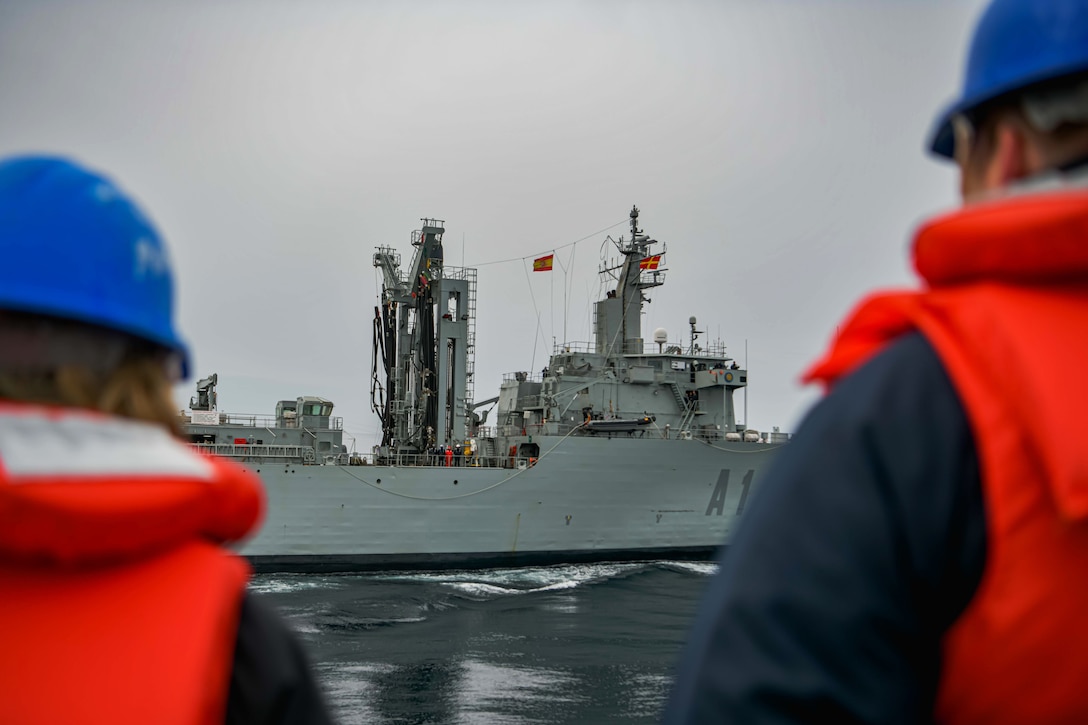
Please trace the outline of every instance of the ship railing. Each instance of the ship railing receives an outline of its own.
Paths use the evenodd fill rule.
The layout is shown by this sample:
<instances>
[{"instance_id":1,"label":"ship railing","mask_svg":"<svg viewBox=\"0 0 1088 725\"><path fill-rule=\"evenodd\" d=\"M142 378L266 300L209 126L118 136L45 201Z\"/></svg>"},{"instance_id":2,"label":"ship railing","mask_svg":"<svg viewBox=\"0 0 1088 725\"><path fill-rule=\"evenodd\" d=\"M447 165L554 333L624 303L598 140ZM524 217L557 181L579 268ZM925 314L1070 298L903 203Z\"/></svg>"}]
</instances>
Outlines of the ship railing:
<instances>
[{"instance_id":1,"label":"ship railing","mask_svg":"<svg viewBox=\"0 0 1088 725\"><path fill-rule=\"evenodd\" d=\"M557 355L569 353L596 353L596 344L592 342L574 341L556 344L553 349L553 355Z\"/></svg>"},{"instance_id":2,"label":"ship railing","mask_svg":"<svg viewBox=\"0 0 1088 725\"><path fill-rule=\"evenodd\" d=\"M189 447L203 453L232 458L257 459L301 460L305 462L316 462L316 455L313 447L294 445L242 444L191 443Z\"/></svg>"},{"instance_id":3,"label":"ship railing","mask_svg":"<svg viewBox=\"0 0 1088 725\"><path fill-rule=\"evenodd\" d=\"M700 349L692 350L689 343L679 342L666 342L659 345L653 341L640 343L629 341L625 346L624 353L630 355L673 355L689 358L699 358L728 359L726 344L720 341L711 341L704 344L698 343ZM552 355L561 355L573 353L592 354L597 354L596 343L591 342L573 341L558 344L554 346Z\"/></svg>"},{"instance_id":4,"label":"ship railing","mask_svg":"<svg viewBox=\"0 0 1088 725\"><path fill-rule=\"evenodd\" d=\"M543 383L543 374L532 374L526 371L518 371L514 372L504 373L502 377L503 382L510 382L514 381L519 382L528 382Z\"/></svg>"},{"instance_id":5,"label":"ship railing","mask_svg":"<svg viewBox=\"0 0 1088 725\"><path fill-rule=\"evenodd\" d=\"M513 468L525 467L525 463L528 459L523 456L512 456L454 455L448 463L444 454L392 452L386 455L368 454L356 457L359 462L350 465L375 465L420 468Z\"/></svg>"},{"instance_id":6,"label":"ship railing","mask_svg":"<svg viewBox=\"0 0 1088 725\"><path fill-rule=\"evenodd\" d=\"M789 440L789 435L778 432L762 432L751 430L725 431L716 427L698 426L688 428L660 423L639 427L632 431L607 432L603 431L592 433L585 429L581 422L565 422L551 421L543 424L517 425L502 425L491 428L482 428L477 431L477 438L503 437L508 438L550 436L565 436L572 433L578 435L594 435L598 437L630 437L648 439L692 439L710 442L735 442L736 435L748 442L781 443ZM758 437L758 442L750 439L754 437Z\"/></svg>"},{"instance_id":7,"label":"ship railing","mask_svg":"<svg viewBox=\"0 0 1088 725\"><path fill-rule=\"evenodd\" d=\"M662 270L654 270L652 271L642 272L639 279L640 283L647 286L659 286L664 284L666 279L666 273Z\"/></svg>"},{"instance_id":8,"label":"ship railing","mask_svg":"<svg viewBox=\"0 0 1088 725\"><path fill-rule=\"evenodd\" d=\"M220 423L224 424L251 427L267 428L268 427L276 427L277 421L275 416L248 414L236 414L220 413Z\"/></svg>"},{"instance_id":9,"label":"ship railing","mask_svg":"<svg viewBox=\"0 0 1088 725\"><path fill-rule=\"evenodd\" d=\"M492 456L459 454L452 456L448 464L444 453L426 453L392 452L387 454L371 453L353 453L323 454L318 461L313 457L314 449L304 446L278 446L214 444L190 444L192 448L204 453L244 460L260 459L287 462L301 460L304 465L355 466L384 466L442 468L512 468L525 467L526 456Z\"/></svg>"},{"instance_id":10,"label":"ship railing","mask_svg":"<svg viewBox=\"0 0 1088 725\"><path fill-rule=\"evenodd\" d=\"M477 269L472 267L465 267L443 266L442 275L443 279L460 280L466 280L473 281L476 279Z\"/></svg>"},{"instance_id":11,"label":"ship railing","mask_svg":"<svg viewBox=\"0 0 1088 725\"><path fill-rule=\"evenodd\" d=\"M301 459L304 465L369 466L390 466L416 468L488 468L523 469L535 465L537 458L522 454L508 455L488 455L455 453L448 461L444 452L426 453L405 452L324 454L319 460L315 460L313 448L303 446L282 446L214 444L190 444L194 449L222 456L251 460L256 459L288 461ZM739 432L740 439L726 436L722 431L711 429L680 431L648 427L634 431L630 437L650 439L702 440L708 442L745 442L766 444L787 442L791 436L777 431L760 435L755 431ZM478 431L478 438L486 438L485 433L495 432L512 437L535 435L565 435L582 426L570 424L546 424L517 428L506 426ZM627 432L597 433L601 437L625 437Z\"/></svg>"},{"instance_id":12,"label":"ship railing","mask_svg":"<svg viewBox=\"0 0 1088 725\"><path fill-rule=\"evenodd\" d=\"M373 263L376 267L382 264L384 258L390 258L393 268L399 268L401 264L401 255L393 248L389 246L381 245L376 248L376 251L373 255Z\"/></svg>"},{"instance_id":13,"label":"ship railing","mask_svg":"<svg viewBox=\"0 0 1088 725\"><path fill-rule=\"evenodd\" d=\"M219 412L218 425L229 425L241 427L268 428L280 427L278 419L274 416L251 414L235 414ZM329 418L329 430L343 430L343 417L337 416ZM299 427L296 419L286 421L285 427L295 428Z\"/></svg>"}]
</instances>

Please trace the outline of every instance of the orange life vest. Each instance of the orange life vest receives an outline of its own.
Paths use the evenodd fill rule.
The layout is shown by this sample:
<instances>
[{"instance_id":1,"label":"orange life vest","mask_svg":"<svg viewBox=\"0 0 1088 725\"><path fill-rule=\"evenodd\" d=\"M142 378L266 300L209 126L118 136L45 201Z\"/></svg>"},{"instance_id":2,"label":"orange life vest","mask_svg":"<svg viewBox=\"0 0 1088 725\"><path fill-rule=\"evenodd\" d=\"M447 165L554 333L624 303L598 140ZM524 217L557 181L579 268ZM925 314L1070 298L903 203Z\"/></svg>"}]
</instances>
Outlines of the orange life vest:
<instances>
[{"instance_id":1,"label":"orange life vest","mask_svg":"<svg viewBox=\"0 0 1088 725\"><path fill-rule=\"evenodd\" d=\"M197 454L156 426L79 411L0 403L0 722L12 725L66 723L221 723L224 718L241 600L249 573L247 563L216 545L242 537L255 525L264 502L258 479L237 465Z\"/></svg>"},{"instance_id":2,"label":"orange life vest","mask_svg":"<svg viewBox=\"0 0 1088 725\"><path fill-rule=\"evenodd\" d=\"M1088 444L1084 439L1088 370L1088 191L1061 191L980 204L933 221L921 229L914 244L915 266L929 287L921 291L879 294L866 300L856 309L827 354L805 377L831 384L904 332L916 329L926 336L941 359L963 403L975 437L986 506L988 551L984 574L974 598L946 636L935 718L946 723L1088 722L1088 576Z\"/></svg>"}]
</instances>

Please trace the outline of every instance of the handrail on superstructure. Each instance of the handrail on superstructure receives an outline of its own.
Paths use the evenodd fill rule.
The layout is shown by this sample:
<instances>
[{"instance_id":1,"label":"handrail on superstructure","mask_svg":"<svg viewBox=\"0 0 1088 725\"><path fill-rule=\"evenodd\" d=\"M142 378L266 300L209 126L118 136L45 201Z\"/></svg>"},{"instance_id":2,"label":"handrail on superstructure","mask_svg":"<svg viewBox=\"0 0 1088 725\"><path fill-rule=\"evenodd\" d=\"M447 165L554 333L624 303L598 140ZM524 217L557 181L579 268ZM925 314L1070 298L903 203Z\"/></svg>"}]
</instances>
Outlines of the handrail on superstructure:
<instances>
[{"instance_id":1,"label":"handrail on superstructure","mask_svg":"<svg viewBox=\"0 0 1088 725\"><path fill-rule=\"evenodd\" d=\"M532 424L524 426L514 425L503 425L477 428L476 439L485 439L497 437L514 438L531 436L535 439L541 436L564 436L572 434L602 437L624 438L628 437L666 440L679 438L682 430L678 427L666 429L660 425L641 426L631 431L600 431L592 433L580 422L549 421L544 423ZM744 436L745 431L726 431L711 427L701 427L697 426L684 431L696 439L709 442L724 441L734 442L729 434ZM746 432L759 435L761 443L771 443L772 434L755 431ZM776 431L773 435L781 435Z\"/></svg>"},{"instance_id":2,"label":"handrail on superstructure","mask_svg":"<svg viewBox=\"0 0 1088 725\"><path fill-rule=\"evenodd\" d=\"M231 458L244 458L251 459L256 458L279 459L307 459L306 450L311 452L310 460L316 458L313 447L309 446L289 445L245 444L191 443L189 447L201 452Z\"/></svg>"},{"instance_id":3,"label":"handrail on superstructure","mask_svg":"<svg viewBox=\"0 0 1088 725\"><path fill-rule=\"evenodd\" d=\"M251 414L233 414L218 412L218 423L205 425L218 425L222 426L231 425L235 426L271 429L283 427L297 429L301 428L295 419L292 425L278 426L278 419L274 416ZM316 428L316 430L343 430L343 418L339 416L329 417L329 428ZM202 425L199 423L192 423L191 416L186 416L186 422L195 425Z\"/></svg>"},{"instance_id":4,"label":"handrail on superstructure","mask_svg":"<svg viewBox=\"0 0 1088 725\"><path fill-rule=\"evenodd\" d=\"M632 349L629 342L625 355L656 356L667 356L681 359L688 358L709 358L731 360L727 353L727 347L723 342L713 341L693 352L687 347L687 343L679 342L670 342L662 343L660 350L656 342L643 343L640 349ZM557 343L553 349L553 355L562 355L574 353L583 354L597 354L596 343L579 341Z\"/></svg>"}]
</instances>

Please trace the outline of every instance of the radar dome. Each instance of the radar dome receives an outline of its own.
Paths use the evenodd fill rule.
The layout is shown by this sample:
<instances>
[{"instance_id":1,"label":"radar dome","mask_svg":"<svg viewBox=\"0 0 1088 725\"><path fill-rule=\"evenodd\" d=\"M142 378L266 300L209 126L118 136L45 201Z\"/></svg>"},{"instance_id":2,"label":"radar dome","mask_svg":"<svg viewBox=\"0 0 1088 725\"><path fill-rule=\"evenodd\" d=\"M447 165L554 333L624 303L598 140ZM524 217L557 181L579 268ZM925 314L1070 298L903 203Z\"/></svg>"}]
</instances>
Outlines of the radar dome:
<instances>
[{"instance_id":1,"label":"radar dome","mask_svg":"<svg viewBox=\"0 0 1088 725\"><path fill-rule=\"evenodd\" d=\"M657 343L664 343L668 341L668 336L667 332L665 328L656 328L653 332L653 341Z\"/></svg>"}]
</instances>

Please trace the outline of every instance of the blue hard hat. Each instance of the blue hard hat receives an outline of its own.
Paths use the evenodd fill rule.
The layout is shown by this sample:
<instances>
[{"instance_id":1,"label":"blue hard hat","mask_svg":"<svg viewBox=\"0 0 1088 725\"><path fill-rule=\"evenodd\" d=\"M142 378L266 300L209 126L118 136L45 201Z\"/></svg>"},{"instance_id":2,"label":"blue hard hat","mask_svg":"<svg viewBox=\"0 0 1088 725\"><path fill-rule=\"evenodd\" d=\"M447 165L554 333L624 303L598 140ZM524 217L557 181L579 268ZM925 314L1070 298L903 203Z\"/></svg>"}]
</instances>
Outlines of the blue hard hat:
<instances>
[{"instance_id":1,"label":"blue hard hat","mask_svg":"<svg viewBox=\"0 0 1088 725\"><path fill-rule=\"evenodd\" d=\"M0 309L34 313L83 322L118 331L155 343L178 354L182 375L188 377L189 351L173 325L173 278L167 249L148 217L109 180L61 157L25 156L0 160Z\"/></svg>"},{"instance_id":2,"label":"blue hard hat","mask_svg":"<svg viewBox=\"0 0 1088 725\"><path fill-rule=\"evenodd\" d=\"M958 114L967 113L990 101L1037 84L1088 71L1088 3L1084 0L992 0L976 27L970 48L961 97L939 114L930 138L930 149L936 154L951 158L954 153L954 137L950 121Z\"/></svg>"}]
</instances>

